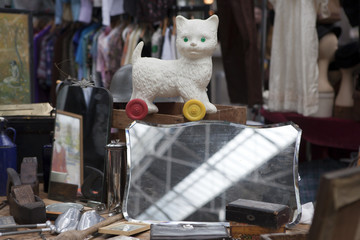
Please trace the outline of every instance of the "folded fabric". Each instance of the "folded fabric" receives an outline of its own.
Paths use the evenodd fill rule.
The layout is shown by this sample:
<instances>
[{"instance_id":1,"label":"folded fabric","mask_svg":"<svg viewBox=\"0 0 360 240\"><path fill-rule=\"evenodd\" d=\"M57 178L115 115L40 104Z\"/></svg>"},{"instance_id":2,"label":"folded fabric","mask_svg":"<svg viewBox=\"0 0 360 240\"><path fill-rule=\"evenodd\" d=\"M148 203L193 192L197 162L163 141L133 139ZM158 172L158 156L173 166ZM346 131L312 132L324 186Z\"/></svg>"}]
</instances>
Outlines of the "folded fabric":
<instances>
[{"instance_id":1,"label":"folded fabric","mask_svg":"<svg viewBox=\"0 0 360 240\"><path fill-rule=\"evenodd\" d=\"M302 215L300 221L300 223L305 224L309 224L309 226L312 222L313 217L314 213L314 204L311 202L309 202L302 205Z\"/></svg>"}]
</instances>

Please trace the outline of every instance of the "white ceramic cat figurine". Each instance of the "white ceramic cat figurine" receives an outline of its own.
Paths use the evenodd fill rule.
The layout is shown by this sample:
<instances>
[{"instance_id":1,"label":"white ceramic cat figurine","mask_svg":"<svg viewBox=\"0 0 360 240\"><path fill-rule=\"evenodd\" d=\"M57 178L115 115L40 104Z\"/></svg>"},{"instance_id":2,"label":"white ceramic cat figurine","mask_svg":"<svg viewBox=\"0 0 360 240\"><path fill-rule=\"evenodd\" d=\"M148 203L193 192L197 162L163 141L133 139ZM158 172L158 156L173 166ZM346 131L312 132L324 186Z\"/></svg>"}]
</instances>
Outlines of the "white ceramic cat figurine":
<instances>
[{"instance_id":1,"label":"white ceramic cat figurine","mask_svg":"<svg viewBox=\"0 0 360 240\"><path fill-rule=\"evenodd\" d=\"M148 113L155 113L159 110L153 102L156 97L174 97L181 96L185 102L191 99L196 99L201 101L205 106L207 113L214 113L218 110L209 100L206 92L212 73L212 56L217 44L217 30L219 21L217 15L213 15L205 20L195 19L189 20L181 16L176 16L176 22L177 34L176 43L177 49L181 56L176 60L162 60L155 58L145 57L141 58L141 53L143 46L143 42L140 42L135 49L132 56L132 63L133 67L132 74L132 78L133 90L131 99L139 98L145 101L148 107Z\"/></svg>"}]
</instances>

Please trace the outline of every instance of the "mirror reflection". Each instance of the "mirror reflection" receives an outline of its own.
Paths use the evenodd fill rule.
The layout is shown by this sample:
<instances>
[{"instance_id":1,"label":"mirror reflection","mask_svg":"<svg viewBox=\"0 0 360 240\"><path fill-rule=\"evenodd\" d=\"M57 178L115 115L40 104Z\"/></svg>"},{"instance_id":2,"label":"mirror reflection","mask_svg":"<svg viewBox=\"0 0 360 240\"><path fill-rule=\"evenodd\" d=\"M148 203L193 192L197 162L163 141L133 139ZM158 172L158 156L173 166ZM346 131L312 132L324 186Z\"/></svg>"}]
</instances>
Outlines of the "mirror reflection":
<instances>
[{"instance_id":1,"label":"mirror reflection","mask_svg":"<svg viewBox=\"0 0 360 240\"><path fill-rule=\"evenodd\" d=\"M281 204L289 206L291 210L291 218L289 225L298 223L301 213L298 185L298 153L301 130L295 125L291 123L265 126L248 126L232 123L217 121L203 121L169 125L153 125L138 121L132 124L126 131L128 154L128 180L123 207L124 216L129 220L156 221L185 221L218 222L226 221L225 214L227 204L240 198Z\"/></svg>"},{"instance_id":2,"label":"mirror reflection","mask_svg":"<svg viewBox=\"0 0 360 240\"><path fill-rule=\"evenodd\" d=\"M89 199L100 201L103 201L102 196L105 156L106 155L105 146L109 143L112 113L112 97L109 91L105 88L88 86L64 85L59 91L57 97L57 111L64 112L77 116L81 116L82 120L82 131L83 161L82 168L78 175L81 176L81 171L83 171L83 176L81 189L82 197ZM57 163L53 156L52 161L52 165L56 165ZM49 183L49 194L51 190L51 182ZM54 146L58 144L55 138ZM58 123L56 118L55 125ZM51 171L51 180L53 174Z\"/></svg>"}]
</instances>

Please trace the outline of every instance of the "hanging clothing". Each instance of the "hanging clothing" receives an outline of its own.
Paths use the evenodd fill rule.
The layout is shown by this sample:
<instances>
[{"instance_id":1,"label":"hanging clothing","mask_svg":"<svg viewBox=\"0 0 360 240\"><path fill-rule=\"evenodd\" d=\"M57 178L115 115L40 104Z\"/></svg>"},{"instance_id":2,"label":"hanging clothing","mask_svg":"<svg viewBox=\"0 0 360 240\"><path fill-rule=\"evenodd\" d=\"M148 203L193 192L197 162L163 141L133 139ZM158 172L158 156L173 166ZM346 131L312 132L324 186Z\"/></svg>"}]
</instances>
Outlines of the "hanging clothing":
<instances>
[{"instance_id":1,"label":"hanging clothing","mask_svg":"<svg viewBox=\"0 0 360 240\"><path fill-rule=\"evenodd\" d=\"M129 16L136 17L137 7L137 2L139 1L129 0L124 0L124 6L123 4L124 10Z\"/></svg>"},{"instance_id":2,"label":"hanging clothing","mask_svg":"<svg viewBox=\"0 0 360 240\"><path fill-rule=\"evenodd\" d=\"M139 40L142 29L138 26L136 26L136 28L132 31L128 40L129 42L127 51L125 60L124 65L130 64L131 62L132 54Z\"/></svg>"},{"instance_id":3,"label":"hanging clothing","mask_svg":"<svg viewBox=\"0 0 360 240\"><path fill-rule=\"evenodd\" d=\"M171 29L168 27L166 30L164 37L164 41L162 49L161 59L166 60L172 60L176 59L174 55L173 57L173 53L171 43Z\"/></svg>"},{"instance_id":4,"label":"hanging clothing","mask_svg":"<svg viewBox=\"0 0 360 240\"><path fill-rule=\"evenodd\" d=\"M174 0L140 0L136 1L133 2L136 2L136 18L137 18L139 22L152 22L152 23L163 20L164 18L168 16L168 10L172 8L172 7L176 5L176 1Z\"/></svg>"},{"instance_id":5,"label":"hanging clothing","mask_svg":"<svg viewBox=\"0 0 360 240\"><path fill-rule=\"evenodd\" d=\"M52 80L54 60L54 47L57 37L57 35L56 34L52 34L47 41L45 48L46 54L45 66L46 68L46 78L45 80L46 84L49 88L52 87ZM50 94L47 98L51 100L51 95Z\"/></svg>"},{"instance_id":6,"label":"hanging clothing","mask_svg":"<svg viewBox=\"0 0 360 240\"><path fill-rule=\"evenodd\" d=\"M268 106L270 111L293 111L308 116L318 111L318 68L317 64L318 52L318 39L316 29L316 21L317 11L320 6L323 12L328 0L303 0L299 1L277 0L270 0L274 7L275 13L275 17L272 44L269 86L269 101Z\"/></svg>"},{"instance_id":7,"label":"hanging clothing","mask_svg":"<svg viewBox=\"0 0 360 240\"><path fill-rule=\"evenodd\" d=\"M76 71L74 66L76 65L75 63L75 59L74 54L71 54L74 52L72 41L73 36L77 30L76 26L75 25L77 24L72 23L69 30L64 33L64 38L62 44L63 53L62 54L62 58L63 60L60 66L61 69L64 74L67 74L63 77L71 76L72 77L76 77ZM69 50L71 49L72 51Z\"/></svg>"},{"instance_id":8,"label":"hanging clothing","mask_svg":"<svg viewBox=\"0 0 360 240\"><path fill-rule=\"evenodd\" d=\"M135 27L134 25L130 24L124 30L122 34L123 42L124 40L123 53L121 59L121 66L124 66L126 61L126 55L127 57L129 47L130 39L131 34Z\"/></svg>"},{"instance_id":9,"label":"hanging clothing","mask_svg":"<svg viewBox=\"0 0 360 240\"><path fill-rule=\"evenodd\" d=\"M93 4L91 0L81 0L81 6L78 20L81 22L83 22L89 24L91 22L92 18L92 14Z\"/></svg>"},{"instance_id":10,"label":"hanging clothing","mask_svg":"<svg viewBox=\"0 0 360 240\"><path fill-rule=\"evenodd\" d=\"M98 39L101 33L102 33L102 29L99 29L95 34L92 41L91 48L90 52L92 57L92 72L91 70L92 79L94 82L96 87L103 87L102 79L101 76L101 72L97 71L97 67L98 49Z\"/></svg>"},{"instance_id":11,"label":"hanging clothing","mask_svg":"<svg viewBox=\"0 0 360 240\"><path fill-rule=\"evenodd\" d=\"M116 71L120 68L122 52L123 41L122 40L122 32L125 27L126 24L122 23L124 24L120 24L113 29L112 30L109 35L108 46L109 44L109 49L111 49L108 54L109 59L109 63L108 70L109 70L111 79Z\"/></svg>"},{"instance_id":12,"label":"hanging clothing","mask_svg":"<svg viewBox=\"0 0 360 240\"><path fill-rule=\"evenodd\" d=\"M52 104L52 106L56 106L56 84L57 80L61 80L67 77L67 76L62 73L60 67L59 69L59 64L61 67L61 63L63 60L63 54L65 50L63 48L62 50L62 45L63 41L66 36L64 33L68 31L70 26L71 25L67 25L65 28L57 30L55 34L56 34L56 38L54 39L53 46L52 60L53 65L51 67L51 83L50 96L50 100Z\"/></svg>"},{"instance_id":13,"label":"hanging clothing","mask_svg":"<svg viewBox=\"0 0 360 240\"><path fill-rule=\"evenodd\" d=\"M82 5L81 7L82 3L79 1L81 0L71 0L71 6L72 18L74 22L78 21L79 19L80 12Z\"/></svg>"},{"instance_id":14,"label":"hanging clothing","mask_svg":"<svg viewBox=\"0 0 360 240\"><path fill-rule=\"evenodd\" d=\"M39 39L40 33L35 36L34 42L40 42L36 46L41 47L36 64L37 81L42 87L49 92L43 96L55 106L56 102L57 80L65 81L68 78L81 80L82 78L91 79L99 86L109 88L114 73L122 66L130 63L133 51L140 40L145 43L142 53L142 57L150 57L152 53L152 46L156 51L157 56L160 57L163 46L163 38L160 26L157 31L157 36L153 36L154 32L153 27L159 24L147 24L135 22L125 16L120 16L117 20L114 18L110 26L101 26L101 21L94 16L99 9L92 8L96 5L93 0L56 0L55 18L57 22L54 26L54 32L43 37L44 41ZM108 9L110 16L123 11L123 7L125 0L98 0L96 4L105 3L105 8L115 6L114 8ZM171 25L168 30L168 39L167 43L170 47L168 53L176 57L177 53L175 45L175 34L171 35ZM78 6L80 2L80 7L77 22L68 22ZM173 1L171 0L159 0L164 3ZM67 12L70 17L64 17L66 8ZM151 45L153 40L156 45Z\"/></svg>"},{"instance_id":15,"label":"hanging clothing","mask_svg":"<svg viewBox=\"0 0 360 240\"><path fill-rule=\"evenodd\" d=\"M19 0L11 0L13 1L8 1L8 2L12 2L12 7L15 9L22 9L32 11L39 11L50 12L54 11L54 4L53 0L33 0L29 1ZM0 1L1 2L5 2L7 1Z\"/></svg>"},{"instance_id":16,"label":"hanging clothing","mask_svg":"<svg viewBox=\"0 0 360 240\"><path fill-rule=\"evenodd\" d=\"M257 33L254 15L254 0L221 0L217 2L219 20L219 40L221 45L222 57L229 95L231 103L238 103L250 105L258 104L262 104L262 86L260 72L260 68L259 51L257 45ZM289 0L293 2L298 0Z\"/></svg>"},{"instance_id":17,"label":"hanging clothing","mask_svg":"<svg viewBox=\"0 0 360 240\"><path fill-rule=\"evenodd\" d=\"M143 28L137 43L136 42L136 46L140 41L144 42L144 45L142 50L141 57L151 57L152 52L151 37L152 39L153 30L147 29L148 28Z\"/></svg>"},{"instance_id":18,"label":"hanging clothing","mask_svg":"<svg viewBox=\"0 0 360 240\"><path fill-rule=\"evenodd\" d=\"M124 8L124 0L102 0L102 24L106 26L110 26L111 21L110 20L111 16L119 15L125 13Z\"/></svg>"},{"instance_id":19,"label":"hanging clothing","mask_svg":"<svg viewBox=\"0 0 360 240\"><path fill-rule=\"evenodd\" d=\"M174 59L178 59L179 54L177 50L176 43L176 36L175 34L171 34L170 40L171 50L172 53L171 53Z\"/></svg>"},{"instance_id":20,"label":"hanging clothing","mask_svg":"<svg viewBox=\"0 0 360 240\"><path fill-rule=\"evenodd\" d=\"M40 86L42 86L46 85L47 81L47 77L49 72L48 65L49 62L52 61L52 57L48 54L50 51L48 53L48 48L49 41L52 47L51 39L54 38L54 34L48 34L42 39L40 49L40 57L38 66L36 70L37 73L36 76ZM43 98L41 100L44 102ZM48 101L48 100L49 99L45 100ZM48 87L50 86L49 84Z\"/></svg>"},{"instance_id":21,"label":"hanging clothing","mask_svg":"<svg viewBox=\"0 0 360 240\"><path fill-rule=\"evenodd\" d=\"M69 21L76 21L79 19L80 9L80 0L55 0L55 24L58 25L62 23L62 20Z\"/></svg>"},{"instance_id":22,"label":"hanging clothing","mask_svg":"<svg viewBox=\"0 0 360 240\"><path fill-rule=\"evenodd\" d=\"M38 69L40 62L40 58L42 41L49 33L52 26L53 25L49 25L35 35L33 40L34 44L33 43L34 63L34 69ZM37 71L34 71L34 76L36 80L35 79L34 86L34 94L35 102L40 102L41 96L41 90L37 75Z\"/></svg>"},{"instance_id":23,"label":"hanging clothing","mask_svg":"<svg viewBox=\"0 0 360 240\"><path fill-rule=\"evenodd\" d=\"M153 34L151 39L151 43L152 49L151 57L160 58L161 48L163 40L161 32L161 28L159 27Z\"/></svg>"},{"instance_id":24,"label":"hanging clothing","mask_svg":"<svg viewBox=\"0 0 360 240\"><path fill-rule=\"evenodd\" d=\"M83 79L81 78L89 79L89 76L91 73L87 64L88 54L89 49L88 47L89 39L95 32L100 26L99 24L91 24L81 32L80 40L79 44L77 48L75 60L78 65L79 65L78 72L78 79Z\"/></svg>"},{"instance_id":25,"label":"hanging clothing","mask_svg":"<svg viewBox=\"0 0 360 240\"><path fill-rule=\"evenodd\" d=\"M108 70L109 62L109 51L110 51L108 42L109 38L108 37L111 30L108 26L107 28L103 29L99 36L98 37L97 61L96 66L97 71L101 73L102 83L102 84L105 88L109 88L111 82L111 78L110 73Z\"/></svg>"},{"instance_id":26,"label":"hanging clothing","mask_svg":"<svg viewBox=\"0 0 360 240\"><path fill-rule=\"evenodd\" d=\"M70 42L68 44L69 48L68 51L70 62L70 71L71 77L76 78L78 74L78 65L77 65L75 60L78 47L80 43L81 39L80 37L82 32L87 26L85 25L80 25L80 27L78 27L72 35Z\"/></svg>"}]
</instances>

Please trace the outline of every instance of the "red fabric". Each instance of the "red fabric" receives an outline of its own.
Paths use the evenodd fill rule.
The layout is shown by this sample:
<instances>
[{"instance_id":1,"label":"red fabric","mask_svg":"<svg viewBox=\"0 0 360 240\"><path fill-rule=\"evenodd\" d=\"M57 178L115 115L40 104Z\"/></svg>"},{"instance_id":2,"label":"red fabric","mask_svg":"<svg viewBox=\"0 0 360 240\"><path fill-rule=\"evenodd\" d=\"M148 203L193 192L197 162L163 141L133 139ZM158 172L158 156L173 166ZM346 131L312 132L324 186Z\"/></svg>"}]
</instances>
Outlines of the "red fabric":
<instances>
[{"instance_id":1,"label":"red fabric","mask_svg":"<svg viewBox=\"0 0 360 240\"><path fill-rule=\"evenodd\" d=\"M271 112L261 109L260 113L264 118L270 122L274 123L287 122L291 121L298 125L302 131L302 138L311 143L322 146L338 148L358 151L360 146L360 122L336 118L326 118L306 117L302 115L296 113L288 112Z\"/></svg>"}]
</instances>

